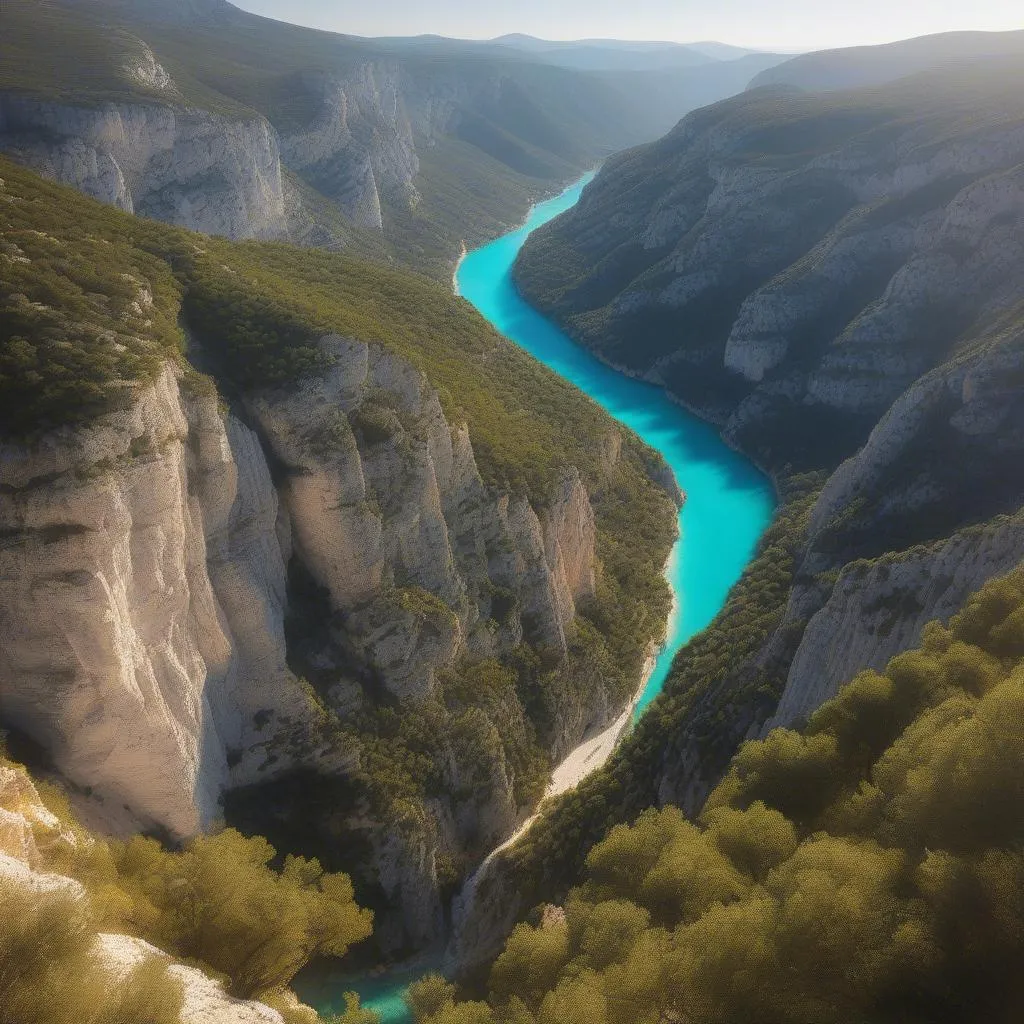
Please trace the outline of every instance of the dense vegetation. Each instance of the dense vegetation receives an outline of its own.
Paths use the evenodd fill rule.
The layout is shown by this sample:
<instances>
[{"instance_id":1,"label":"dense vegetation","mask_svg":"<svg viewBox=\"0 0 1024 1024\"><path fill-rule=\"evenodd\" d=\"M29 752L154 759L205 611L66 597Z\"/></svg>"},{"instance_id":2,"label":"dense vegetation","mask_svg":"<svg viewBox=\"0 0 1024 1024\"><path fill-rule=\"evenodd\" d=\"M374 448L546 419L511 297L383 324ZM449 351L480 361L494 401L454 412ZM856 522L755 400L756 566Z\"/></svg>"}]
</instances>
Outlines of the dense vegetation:
<instances>
[{"instance_id":1,"label":"dense vegetation","mask_svg":"<svg viewBox=\"0 0 1024 1024\"><path fill-rule=\"evenodd\" d=\"M542 923L519 926L491 971L488 1003L455 1004L452 991L434 979L412 993L418 1020L431 1024L658 1022L671 1021L873 1022L1011 1022L1024 1013L1024 988L1018 967L1024 952L1024 798L1019 767L1024 754L1024 570L987 584L947 626L930 625L919 649L896 657L883 673L864 672L814 714L804 731L778 730L743 747L695 823L672 808L646 811L632 826L619 825L588 855L585 878L559 912L548 911Z\"/></svg>"},{"instance_id":2,"label":"dense vegetation","mask_svg":"<svg viewBox=\"0 0 1024 1024\"><path fill-rule=\"evenodd\" d=\"M0 880L0 1023L5 1024L54 1024L59 1021L86 1024L178 1024L182 1001L181 983L167 974L166 965L154 958L117 978L106 971L95 945L98 924L89 904L67 890L27 887L5 875Z\"/></svg>"}]
</instances>

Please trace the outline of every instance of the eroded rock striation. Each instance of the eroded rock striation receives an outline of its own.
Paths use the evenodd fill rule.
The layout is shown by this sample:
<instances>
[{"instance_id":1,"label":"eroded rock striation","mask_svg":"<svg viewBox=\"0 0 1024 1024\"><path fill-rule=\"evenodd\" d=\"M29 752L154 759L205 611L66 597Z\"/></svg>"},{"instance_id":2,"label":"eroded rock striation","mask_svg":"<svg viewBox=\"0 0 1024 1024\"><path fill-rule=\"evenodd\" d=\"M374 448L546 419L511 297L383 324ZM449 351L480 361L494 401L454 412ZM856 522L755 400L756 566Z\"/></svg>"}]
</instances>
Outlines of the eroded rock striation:
<instances>
[{"instance_id":1,"label":"eroded rock striation","mask_svg":"<svg viewBox=\"0 0 1024 1024\"><path fill-rule=\"evenodd\" d=\"M331 368L294 386L250 393L228 414L202 379L169 367L125 406L83 428L54 432L29 443L5 442L0 463L0 620L4 625L0 686L4 723L46 750L88 821L115 833L154 827L185 838L222 816L225 791L253 791L300 771L339 781L358 768L362 755L358 731L341 739L324 734L324 715L353 722L384 700L414 706L437 695L440 675L465 661L502 664L526 642L565 663L577 604L595 593L596 525L587 492L575 468L564 471L543 508L483 484L466 425L452 426L422 372L380 346L331 335L320 342ZM445 928L438 859L469 857L508 836L526 809L494 722L480 712L447 739L450 778L439 794L398 823L361 804L339 808L346 827L364 837L366 877L400 910L392 922L382 913L378 940L394 948L433 942ZM555 700L546 748L556 760L619 709L593 673L571 678ZM503 713L508 729L530 730L523 707L512 702ZM291 607L296 585L305 596Z\"/></svg>"},{"instance_id":2,"label":"eroded rock striation","mask_svg":"<svg viewBox=\"0 0 1024 1024\"><path fill-rule=\"evenodd\" d=\"M288 233L278 137L267 121L260 117L236 118L165 103L108 102L96 105L76 105L12 93L0 94L0 149L52 180L73 186L93 197L126 210L193 230L235 238L284 238ZM139 66L132 72L159 79L159 70Z\"/></svg>"},{"instance_id":3,"label":"eroded rock striation","mask_svg":"<svg viewBox=\"0 0 1024 1024\"><path fill-rule=\"evenodd\" d=\"M50 752L59 771L82 791L93 793L86 810L117 830L143 823L184 837L208 825L217 814L220 794L231 778L234 752L246 751L234 774L243 776L265 760L253 717L263 709L299 723L306 701L286 669L284 644L285 562L276 535L278 504L261 451L245 426L219 415L215 397L184 391L169 368L123 412L110 414L87 428L50 435L30 446L4 444L0 589L5 641L0 675L5 724L23 731Z\"/></svg>"}]
</instances>

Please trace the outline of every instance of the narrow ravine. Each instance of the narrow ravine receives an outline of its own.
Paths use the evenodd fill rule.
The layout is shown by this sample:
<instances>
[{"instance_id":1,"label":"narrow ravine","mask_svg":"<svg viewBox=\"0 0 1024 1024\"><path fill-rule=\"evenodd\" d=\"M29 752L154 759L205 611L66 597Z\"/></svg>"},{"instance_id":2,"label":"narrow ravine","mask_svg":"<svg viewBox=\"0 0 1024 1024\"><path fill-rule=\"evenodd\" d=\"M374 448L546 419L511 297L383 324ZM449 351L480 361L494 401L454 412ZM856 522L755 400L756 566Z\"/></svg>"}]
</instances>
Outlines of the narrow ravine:
<instances>
[{"instance_id":1,"label":"narrow ravine","mask_svg":"<svg viewBox=\"0 0 1024 1024\"><path fill-rule=\"evenodd\" d=\"M659 387L628 378L602 363L524 301L515 288L511 269L529 234L575 204L593 175L588 175L556 197L535 206L522 227L464 256L454 277L455 290L471 303L492 325L540 361L585 392L617 420L627 426L663 455L687 497L680 514L680 537L665 570L676 601L664 645L651 670L632 714L640 715L662 689L675 656L688 640L713 620L752 554L774 511L774 492L767 478L721 440L714 429L671 400ZM400 973L336 982L329 994L306 993L323 1013L342 1009L344 990L359 991L366 1006L380 1013L383 1024L407 1024L411 1020L400 998L411 977L407 969ZM605 761L629 720L628 714L607 733L591 738L556 769L551 793L570 788Z\"/></svg>"}]
</instances>

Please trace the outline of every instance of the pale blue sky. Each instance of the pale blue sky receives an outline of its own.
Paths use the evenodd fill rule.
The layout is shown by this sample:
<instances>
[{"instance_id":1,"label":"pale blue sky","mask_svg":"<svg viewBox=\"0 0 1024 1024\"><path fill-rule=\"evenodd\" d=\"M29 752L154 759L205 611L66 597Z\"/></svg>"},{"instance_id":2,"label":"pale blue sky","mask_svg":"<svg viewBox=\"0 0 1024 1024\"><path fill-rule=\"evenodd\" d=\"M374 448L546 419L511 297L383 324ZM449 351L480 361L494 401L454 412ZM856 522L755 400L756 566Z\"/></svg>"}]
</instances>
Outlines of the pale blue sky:
<instances>
[{"instance_id":1,"label":"pale blue sky","mask_svg":"<svg viewBox=\"0 0 1024 1024\"><path fill-rule=\"evenodd\" d=\"M487 0L232 0L241 8L279 19L358 35L405 35L431 33L468 38L488 38L512 31L559 39L590 37L692 41L714 39L741 45L788 50L875 43L935 32L966 29L1001 30L1024 28L1023 0L504 0L500 3Z\"/></svg>"}]
</instances>

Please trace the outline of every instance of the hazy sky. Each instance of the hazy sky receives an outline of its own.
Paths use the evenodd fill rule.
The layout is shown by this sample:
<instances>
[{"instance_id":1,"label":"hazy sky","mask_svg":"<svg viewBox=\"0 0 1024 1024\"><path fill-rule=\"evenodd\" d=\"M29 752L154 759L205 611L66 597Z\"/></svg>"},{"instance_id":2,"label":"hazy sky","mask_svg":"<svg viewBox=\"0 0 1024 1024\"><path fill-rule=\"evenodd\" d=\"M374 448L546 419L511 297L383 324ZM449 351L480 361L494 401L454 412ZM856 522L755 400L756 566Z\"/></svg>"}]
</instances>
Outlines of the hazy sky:
<instances>
[{"instance_id":1,"label":"hazy sky","mask_svg":"<svg viewBox=\"0 0 1024 1024\"><path fill-rule=\"evenodd\" d=\"M489 38L512 31L559 39L590 37L692 41L715 39L740 45L791 50L881 42L936 32L965 29L1000 30L1024 28L1023 0L496 0L232 0L241 8L279 19L358 35L406 35L434 33L465 38Z\"/></svg>"}]
</instances>

